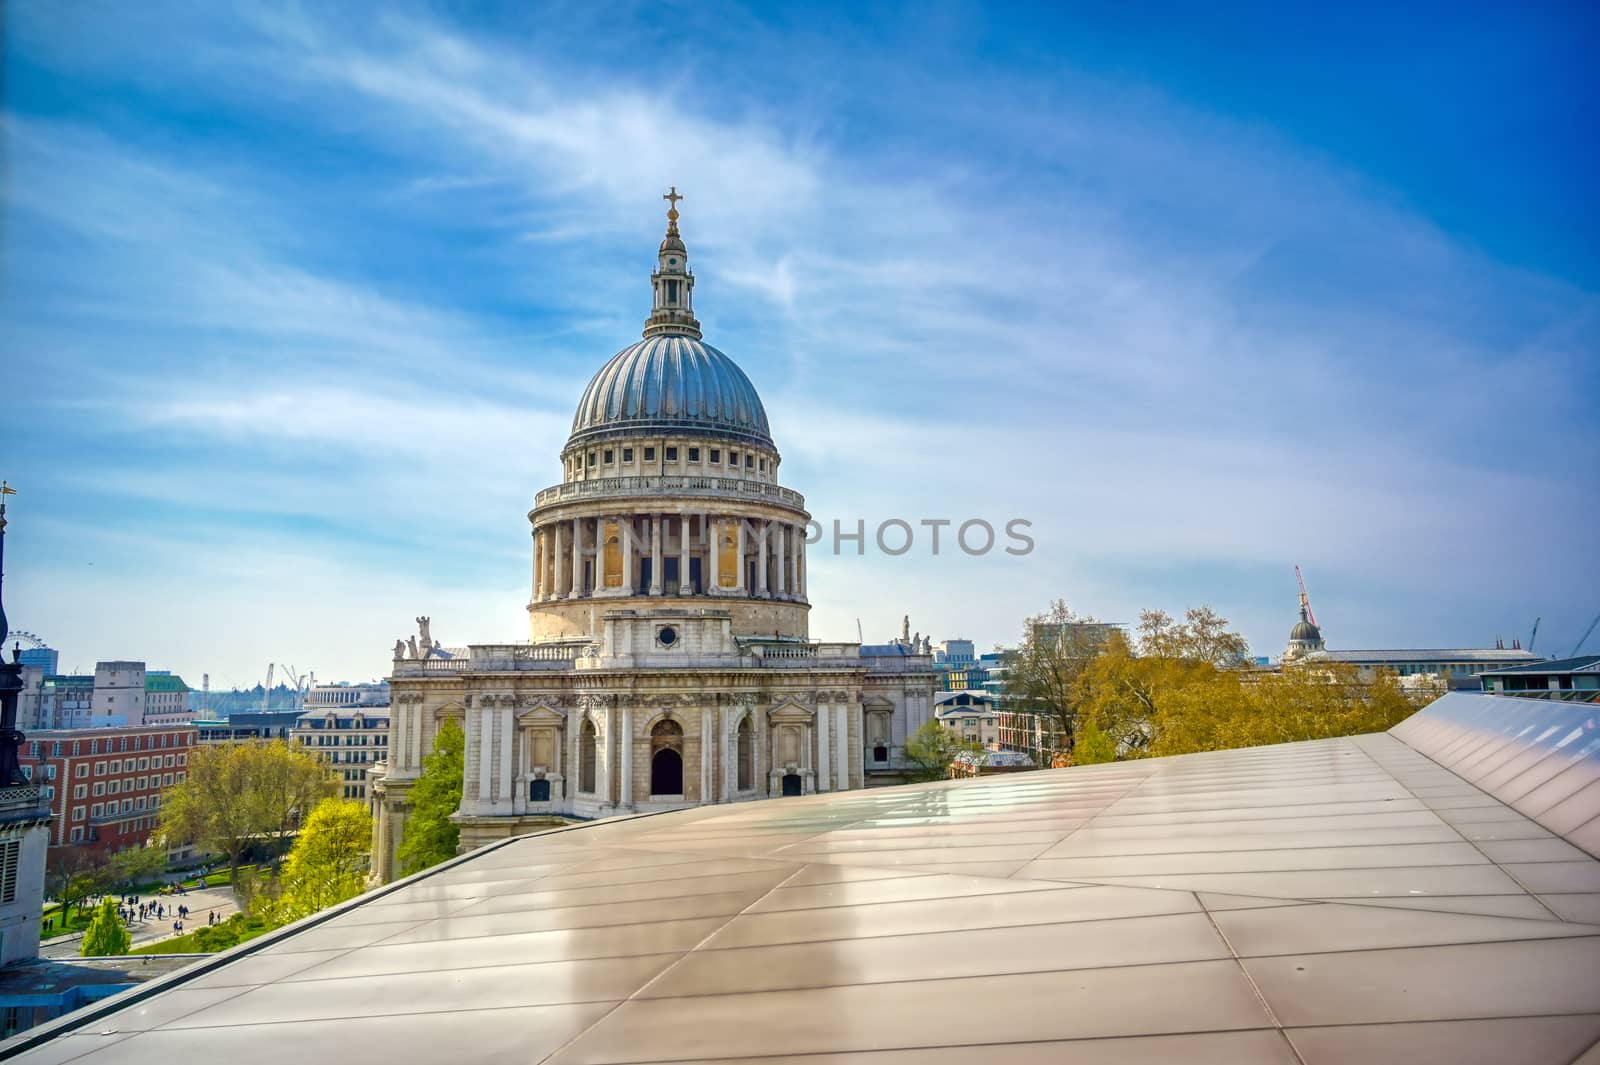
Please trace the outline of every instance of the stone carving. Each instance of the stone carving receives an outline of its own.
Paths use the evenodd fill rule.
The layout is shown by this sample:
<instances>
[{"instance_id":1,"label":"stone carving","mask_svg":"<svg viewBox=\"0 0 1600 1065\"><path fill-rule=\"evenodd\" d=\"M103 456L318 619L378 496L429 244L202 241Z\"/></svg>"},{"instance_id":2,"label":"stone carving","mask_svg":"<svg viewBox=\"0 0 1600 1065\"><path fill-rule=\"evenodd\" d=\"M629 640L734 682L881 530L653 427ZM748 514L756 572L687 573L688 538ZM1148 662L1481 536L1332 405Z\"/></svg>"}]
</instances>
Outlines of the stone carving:
<instances>
[{"instance_id":1,"label":"stone carving","mask_svg":"<svg viewBox=\"0 0 1600 1065\"><path fill-rule=\"evenodd\" d=\"M396 661L404 659L406 647L405 641L401 639L397 639L395 643L394 652L394 658Z\"/></svg>"},{"instance_id":2,"label":"stone carving","mask_svg":"<svg viewBox=\"0 0 1600 1065\"><path fill-rule=\"evenodd\" d=\"M430 633L430 628L431 618L427 616L419 616L414 619L419 627L420 644L424 648L430 649L438 645L432 639Z\"/></svg>"},{"instance_id":3,"label":"stone carving","mask_svg":"<svg viewBox=\"0 0 1600 1065\"><path fill-rule=\"evenodd\" d=\"M409 658L414 660L420 657L418 650L417 638L413 636L408 639L407 644L409 651Z\"/></svg>"}]
</instances>

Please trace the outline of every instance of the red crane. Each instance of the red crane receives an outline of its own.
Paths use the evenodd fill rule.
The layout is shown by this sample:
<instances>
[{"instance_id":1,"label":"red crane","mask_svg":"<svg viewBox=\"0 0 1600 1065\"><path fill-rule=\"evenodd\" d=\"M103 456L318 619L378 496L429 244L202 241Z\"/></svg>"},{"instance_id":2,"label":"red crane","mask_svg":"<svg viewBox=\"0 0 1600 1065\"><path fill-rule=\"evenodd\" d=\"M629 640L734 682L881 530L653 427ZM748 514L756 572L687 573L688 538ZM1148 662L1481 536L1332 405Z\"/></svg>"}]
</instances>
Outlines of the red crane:
<instances>
[{"instance_id":1,"label":"red crane","mask_svg":"<svg viewBox=\"0 0 1600 1065\"><path fill-rule=\"evenodd\" d=\"M1312 625L1318 625L1309 603L1309 598L1299 565L1294 565L1299 591L1301 607L1305 612Z\"/></svg>"}]
</instances>

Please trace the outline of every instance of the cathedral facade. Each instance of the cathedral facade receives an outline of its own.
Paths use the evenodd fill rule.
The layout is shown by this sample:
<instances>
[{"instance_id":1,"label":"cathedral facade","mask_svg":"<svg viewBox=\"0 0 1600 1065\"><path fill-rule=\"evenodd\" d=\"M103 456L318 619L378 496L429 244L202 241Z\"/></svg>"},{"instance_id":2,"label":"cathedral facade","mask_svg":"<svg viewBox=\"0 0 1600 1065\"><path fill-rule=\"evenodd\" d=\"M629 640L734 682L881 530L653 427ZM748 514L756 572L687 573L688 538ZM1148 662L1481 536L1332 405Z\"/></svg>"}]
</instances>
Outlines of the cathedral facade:
<instances>
[{"instance_id":1,"label":"cathedral facade","mask_svg":"<svg viewBox=\"0 0 1600 1065\"><path fill-rule=\"evenodd\" d=\"M814 641L809 636L805 504L801 494L778 483L781 460L756 388L730 357L702 341L674 189L652 283L653 301L642 339L618 352L596 373L581 397L561 459L562 482L538 493L531 511L532 565L528 641L447 649L432 641L423 617L421 639L394 645L388 759L371 773L376 817L373 868L383 881L395 877L412 787L441 725L453 719L467 736L459 821L462 850L550 825L557 818L587 818L861 788L876 774L890 779L903 768L905 739L933 717L934 675L927 643L903 637L886 645Z\"/></svg>"}]
</instances>

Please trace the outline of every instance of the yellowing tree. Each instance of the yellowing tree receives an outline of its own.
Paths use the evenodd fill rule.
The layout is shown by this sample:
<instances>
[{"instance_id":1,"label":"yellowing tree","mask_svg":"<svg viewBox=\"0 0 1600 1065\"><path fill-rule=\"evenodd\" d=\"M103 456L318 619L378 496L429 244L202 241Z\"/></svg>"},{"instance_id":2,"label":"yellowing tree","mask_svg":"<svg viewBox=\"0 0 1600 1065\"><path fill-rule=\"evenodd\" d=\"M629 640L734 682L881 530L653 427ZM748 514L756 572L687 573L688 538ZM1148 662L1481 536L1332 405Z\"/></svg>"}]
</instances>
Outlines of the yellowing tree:
<instances>
[{"instance_id":1,"label":"yellowing tree","mask_svg":"<svg viewBox=\"0 0 1600 1065\"><path fill-rule=\"evenodd\" d=\"M923 724L907 741L904 752L914 767L912 775L916 780L938 780L947 777L949 767L959 754L984 750L982 745L974 741L963 740L953 731L935 719Z\"/></svg>"},{"instance_id":2,"label":"yellowing tree","mask_svg":"<svg viewBox=\"0 0 1600 1065\"><path fill-rule=\"evenodd\" d=\"M197 747L190 752L186 778L165 792L160 816L162 834L171 841L193 840L206 849L227 855L232 880L236 883L241 856L253 840L282 835L319 800L338 787L334 777L311 755L280 741L257 740L246 743Z\"/></svg>"},{"instance_id":3,"label":"yellowing tree","mask_svg":"<svg viewBox=\"0 0 1600 1065\"><path fill-rule=\"evenodd\" d=\"M285 863L282 875L281 919L292 920L314 913L362 893L369 862L373 827L371 815L366 805L356 799L328 798L321 801L308 816Z\"/></svg>"}]
</instances>

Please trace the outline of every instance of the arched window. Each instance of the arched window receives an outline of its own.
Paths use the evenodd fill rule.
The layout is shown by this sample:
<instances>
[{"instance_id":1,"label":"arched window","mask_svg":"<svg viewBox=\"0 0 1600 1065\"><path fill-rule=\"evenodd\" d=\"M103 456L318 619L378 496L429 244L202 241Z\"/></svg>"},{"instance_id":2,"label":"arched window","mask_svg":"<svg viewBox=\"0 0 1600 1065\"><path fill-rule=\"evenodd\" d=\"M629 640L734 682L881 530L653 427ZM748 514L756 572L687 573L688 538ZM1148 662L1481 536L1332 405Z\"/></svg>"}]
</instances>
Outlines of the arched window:
<instances>
[{"instance_id":1,"label":"arched window","mask_svg":"<svg viewBox=\"0 0 1600 1065\"><path fill-rule=\"evenodd\" d=\"M749 718L745 717L740 722L737 732L737 789L743 791L753 788L754 768L754 755L753 732Z\"/></svg>"},{"instance_id":2,"label":"arched window","mask_svg":"<svg viewBox=\"0 0 1600 1065\"><path fill-rule=\"evenodd\" d=\"M579 740L579 783L578 788L579 792L591 793L595 792L596 768L596 731L593 722L586 719L581 726Z\"/></svg>"}]
</instances>

